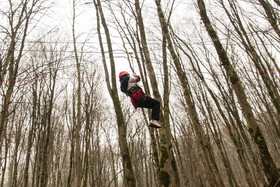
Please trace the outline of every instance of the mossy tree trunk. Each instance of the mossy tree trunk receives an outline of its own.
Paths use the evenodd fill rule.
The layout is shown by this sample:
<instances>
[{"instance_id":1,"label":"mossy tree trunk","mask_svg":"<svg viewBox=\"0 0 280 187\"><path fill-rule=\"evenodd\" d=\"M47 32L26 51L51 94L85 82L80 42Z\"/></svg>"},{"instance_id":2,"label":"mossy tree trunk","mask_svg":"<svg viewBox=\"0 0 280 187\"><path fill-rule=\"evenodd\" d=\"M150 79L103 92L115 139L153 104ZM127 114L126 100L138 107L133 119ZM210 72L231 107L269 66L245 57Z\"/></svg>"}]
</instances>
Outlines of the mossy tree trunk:
<instances>
[{"instance_id":1,"label":"mossy tree trunk","mask_svg":"<svg viewBox=\"0 0 280 187\"><path fill-rule=\"evenodd\" d=\"M191 98L191 93L186 75L183 71L183 69L181 65L178 57L173 47L173 43L170 35L168 29L168 23L167 23L162 10L161 7L161 1L159 0L155 0L157 6L157 10L162 30L163 35L166 37L168 45L168 49L174 62L181 85L183 88L184 97L186 101L189 114L191 118L192 123L196 133L198 142L202 152L203 157L206 163L207 168L210 174L211 174L211 178L216 185L219 186L224 186L223 181L220 175L214 159L210 149L208 145L207 141L203 135L203 130L200 124L197 112L196 111L195 106Z\"/></svg>"},{"instance_id":2,"label":"mossy tree trunk","mask_svg":"<svg viewBox=\"0 0 280 187\"><path fill-rule=\"evenodd\" d=\"M178 77L183 88L184 97L187 104L187 108L195 131L200 148L202 152L203 157L206 163L206 166L211 176L211 178L215 184L215 185L220 186L224 186L223 181L219 172L211 151L210 147L208 145L207 141L203 135L203 130L199 121L198 115L196 111L195 106L191 98L191 93L186 75L184 72L174 48L172 40L168 30L168 23L167 23L162 10L161 5L161 1L159 0L155 0L157 6L157 10L162 30L163 35L166 37L168 44L168 48L176 68Z\"/></svg>"},{"instance_id":3,"label":"mossy tree trunk","mask_svg":"<svg viewBox=\"0 0 280 187\"><path fill-rule=\"evenodd\" d=\"M261 59L249 38L250 38L246 31L240 18L238 12L236 5L234 2L229 1L230 6L233 13L234 19L228 10L226 8L223 2L223 0L221 0L221 3L226 13L239 36L244 47L247 53L252 60L252 61L257 69L267 89L269 95L274 106L279 114L280 114L280 98L279 93L276 86L273 83L268 73L269 71L265 66L262 61Z\"/></svg>"},{"instance_id":4,"label":"mossy tree trunk","mask_svg":"<svg viewBox=\"0 0 280 187\"><path fill-rule=\"evenodd\" d=\"M266 0L258 0L261 5L265 11L267 18L267 20L271 25L274 31L275 31L279 38L280 38L280 34L279 23L280 25L279 16L277 19L277 14L274 10L273 6ZM277 0L274 1L279 5L280 5L279 1Z\"/></svg>"},{"instance_id":5,"label":"mossy tree trunk","mask_svg":"<svg viewBox=\"0 0 280 187\"><path fill-rule=\"evenodd\" d=\"M235 122L234 121L231 117L227 117L226 113L222 108L221 104L218 97L215 93L210 87L206 81L206 79L201 71L199 67L199 61L198 56L190 46L180 38L177 35L176 38L177 39L190 51L190 54L187 53L179 43L177 43L177 45L185 55L186 55L190 62L195 73L198 77L204 86L207 90L214 102L216 107L217 107L219 114L222 118L226 127L227 128L229 132L234 132L239 127L234 126ZM236 135L232 133L229 133L229 136L233 143L237 151L239 161L240 161L241 166L244 171L246 180L249 186L254 186L256 185L253 177L249 170L249 167L247 162L245 158L244 151L245 150L239 148L243 146L241 142L242 138L239 134ZM222 86L220 82L216 81L214 81L218 87L218 89L222 95L222 99L227 103L226 110L231 111L233 110L229 107L231 102L232 103L236 103L235 102L230 100L228 101L224 95L225 92L221 89ZM214 80L217 80L215 75L213 75ZM242 129L238 129L242 132L245 131ZM210 61L208 58L209 63L210 65ZM235 107L235 104L234 106L231 107ZM238 118L237 121L239 120Z\"/></svg>"},{"instance_id":6,"label":"mossy tree trunk","mask_svg":"<svg viewBox=\"0 0 280 187\"><path fill-rule=\"evenodd\" d=\"M236 95L249 128L249 132L257 146L261 159L264 169L265 174L269 181L269 185L273 186L277 182L280 177L279 171L278 171L276 166L271 156L264 138L259 126L258 125L255 118L251 107L247 100L247 95L246 97L245 91L240 81L239 77L233 67L228 57L226 52L221 43L219 38L210 21L207 14L204 1L202 0L197 0L201 18L209 35L211 38L219 57L223 67L225 68L226 74L230 81L233 89Z\"/></svg>"},{"instance_id":7,"label":"mossy tree trunk","mask_svg":"<svg viewBox=\"0 0 280 187\"><path fill-rule=\"evenodd\" d=\"M274 0L275 3L279 6L280 6L280 1L278 0Z\"/></svg>"},{"instance_id":8,"label":"mossy tree trunk","mask_svg":"<svg viewBox=\"0 0 280 187\"><path fill-rule=\"evenodd\" d=\"M165 112L167 112L163 118L161 117L161 121L163 128L159 129L160 134L160 138L159 155L160 153L159 162L160 169L159 176L159 181L161 186L168 186L172 185L176 186L180 185L179 177L175 159L172 150L171 137L172 137L170 128L169 117L165 116L169 114L167 105L169 104L166 101L165 106ZM139 29L141 39L141 43L145 59L145 63L148 71L151 84L154 97L156 100L160 101L162 109L162 102L158 88L157 81L155 77L155 72L151 60L147 42L146 37L144 24L140 7L139 0L135 0L135 6L137 21ZM166 94L166 92L169 92L169 88L167 87L168 81L165 76L165 97L169 97L169 94ZM166 68L166 63L164 58L163 60ZM164 120L168 118L167 122ZM163 50L163 56L165 53ZM162 111L161 114L162 116Z\"/></svg>"},{"instance_id":9,"label":"mossy tree trunk","mask_svg":"<svg viewBox=\"0 0 280 187\"><path fill-rule=\"evenodd\" d=\"M170 92L170 88L169 83L170 85L169 77L169 73L168 66L167 61L168 63L167 56L167 43L165 35L163 35L162 49L163 61L164 80L164 89L163 102L164 100L163 108L164 114L163 116L165 124L170 124L170 113L169 102ZM171 151L171 157L172 155L171 161L171 165L172 169L174 172L173 176L174 184L172 184L176 186L180 185L180 181L179 176L177 162L176 164L175 159L172 149ZM170 130L170 137L171 135L171 130L169 125L168 130L169 132Z\"/></svg>"},{"instance_id":10,"label":"mossy tree trunk","mask_svg":"<svg viewBox=\"0 0 280 187\"><path fill-rule=\"evenodd\" d=\"M117 119L118 131L119 142L121 154L123 160L122 162L123 166L125 186L129 187L136 186L136 183L130 155L126 137L126 131L125 122L120 102L118 95L118 90L116 82L116 78L115 65L112 47L109 30L104 16L100 0L94 0L94 4L96 9L97 19L97 25L99 40L102 56L103 65L106 77L106 81L108 90L112 99ZM107 42L107 47L108 47L110 63L111 71L111 84L110 81L107 65L106 62L104 49L101 35L100 18L104 29Z\"/></svg>"}]
</instances>

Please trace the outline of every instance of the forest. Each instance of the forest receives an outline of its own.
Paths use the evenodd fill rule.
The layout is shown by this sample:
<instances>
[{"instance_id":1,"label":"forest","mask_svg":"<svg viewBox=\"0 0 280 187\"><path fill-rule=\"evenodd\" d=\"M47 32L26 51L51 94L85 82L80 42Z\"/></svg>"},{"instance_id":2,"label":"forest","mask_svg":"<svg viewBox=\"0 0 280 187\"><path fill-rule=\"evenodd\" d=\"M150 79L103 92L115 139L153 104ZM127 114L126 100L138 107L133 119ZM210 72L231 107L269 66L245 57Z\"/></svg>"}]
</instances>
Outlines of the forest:
<instances>
[{"instance_id":1,"label":"forest","mask_svg":"<svg viewBox=\"0 0 280 187\"><path fill-rule=\"evenodd\" d=\"M280 0L58 0L2 0L0 4L0 187L43 187L47 186L60 187L92 186L101 187L213 187L250 187L259 186L276 187L280 186L280 16ZM120 91L119 71L134 72L141 77L139 84L146 94L160 102L160 129L150 128L151 109L133 108L129 97Z\"/></svg>"}]
</instances>

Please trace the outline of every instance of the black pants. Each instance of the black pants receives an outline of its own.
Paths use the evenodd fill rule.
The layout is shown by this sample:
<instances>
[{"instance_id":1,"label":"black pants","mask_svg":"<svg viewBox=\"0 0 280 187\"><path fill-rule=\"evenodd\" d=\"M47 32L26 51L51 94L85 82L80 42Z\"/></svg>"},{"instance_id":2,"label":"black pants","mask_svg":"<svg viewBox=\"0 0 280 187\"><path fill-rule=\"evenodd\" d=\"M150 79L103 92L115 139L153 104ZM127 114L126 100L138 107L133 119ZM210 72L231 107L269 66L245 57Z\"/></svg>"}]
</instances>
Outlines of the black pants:
<instances>
[{"instance_id":1,"label":"black pants","mask_svg":"<svg viewBox=\"0 0 280 187\"><path fill-rule=\"evenodd\" d=\"M159 120L160 110L160 102L159 102L156 100L148 96L147 96L143 98L140 103L138 107L143 108L147 108L152 109L152 118L150 119L155 120Z\"/></svg>"}]
</instances>

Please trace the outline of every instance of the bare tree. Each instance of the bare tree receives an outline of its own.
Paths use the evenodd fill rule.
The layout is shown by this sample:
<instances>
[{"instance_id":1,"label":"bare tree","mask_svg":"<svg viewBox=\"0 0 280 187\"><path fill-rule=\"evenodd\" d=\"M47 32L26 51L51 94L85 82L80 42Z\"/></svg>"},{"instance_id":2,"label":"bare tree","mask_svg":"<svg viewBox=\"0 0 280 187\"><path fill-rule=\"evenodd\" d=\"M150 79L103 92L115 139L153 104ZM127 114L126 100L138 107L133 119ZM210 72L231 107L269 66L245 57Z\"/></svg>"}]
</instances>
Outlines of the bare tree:
<instances>
[{"instance_id":1,"label":"bare tree","mask_svg":"<svg viewBox=\"0 0 280 187\"><path fill-rule=\"evenodd\" d=\"M9 21L9 28L3 28L6 34L9 39L9 44L7 49L7 53L3 55L3 61L1 64L1 73L0 77L1 82L0 85L5 92L3 99L3 104L1 108L0 119L0 147L2 147L3 136L3 132L5 129L7 123L9 106L10 104L10 100L12 96L18 73L19 66L22 58L24 48L30 22L32 19L34 14L38 13L41 7L41 1L37 0L24 0L17 4L9 0L9 12L1 12ZM3 85L4 76L7 81L7 85Z\"/></svg>"},{"instance_id":2,"label":"bare tree","mask_svg":"<svg viewBox=\"0 0 280 187\"><path fill-rule=\"evenodd\" d=\"M75 125L73 128L74 134L73 133L73 138L75 141L74 146L78 147L79 148L75 149L74 154L74 166L75 170L74 179L74 185L76 185L80 186L83 178L82 175L82 155L81 150L79 147L81 147L81 140L80 133L82 125L81 107L82 103L81 98L81 71L80 64L83 57L83 55L82 54L79 58L78 53L76 38L75 22L76 16L76 2L77 1L73 0L72 4L73 6L73 16L72 31L73 43L75 58L77 74L77 82L78 82L76 95L77 99L76 106L73 106L76 108L76 112L75 119L72 120L76 120Z\"/></svg>"},{"instance_id":3,"label":"bare tree","mask_svg":"<svg viewBox=\"0 0 280 187\"><path fill-rule=\"evenodd\" d=\"M171 151L172 145L170 140L171 138L171 132L170 127L169 120L164 121L162 130L160 128L160 143L159 152L160 156L159 159L160 167L160 171L159 175L160 185L166 186L171 184L175 185L179 185L180 183L178 175L178 171L176 166L176 162L173 155L172 150ZM154 75L155 73L151 60L150 53L148 47L145 31L139 0L135 0L135 8L136 16L140 34L141 39L140 40L143 51L145 58L145 64L147 68L149 75ZM161 102L162 100L159 92L157 80L154 76L150 76L150 80L153 92L155 99ZM165 87L165 97L168 97L167 93L169 88ZM166 106L168 105L168 102L166 101ZM163 117L161 121L163 122ZM167 113L169 112L165 110ZM164 80L167 81L169 80Z\"/></svg>"},{"instance_id":4,"label":"bare tree","mask_svg":"<svg viewBox=\"0 0 280 187\"><path fill-rule=\"evenodd\" d=\"M107 87L113 102L116 115L117 119L118 130L119 142L121 153L121 154L123 161L122 161L124 173L124 181L126 186L135 186L135 178L128 147L126 137L126 130L125 123L118 95L116 82L116 78L115 65L112 47L109 30L104 16L100 0L96 0L98 1L94 1L95 9L96 7L97 21L97 25L100 47L101 51L104 70L105 71ZM110 84L110 80L107 66L105 56L101 33L100 29L100 18L102 24L105 31L105 32L109 54L111 73L111 82Z\"/></svg>"},{"instance_id":5,"label":"bare tree","mask_svg":"<svg viewBox=\"0 0 280 187\"><path fill-rule=\"evenodd\" d=\"M214 183L218 186L224 186L223 181L219 172L216 164L214 160L213 156L211 152L211 148L209 148L207 141L203 136L203 130L201 127L197 113L193 102L191 98L190 86L186 77L179 59L174 49L170 35L168 29L168 24L165 19L164 17L163 10L162 12L160 1L156 0L157 10L163 33L167 39L168 43L168 48L171 55L176 68L179 79L182 86L185 100L186 100L187 106L188 111L192 121L192 124L195 130L199 144L204 160L205 160L207 169L210 171L211 177Z\"/></svg>"},{"instance_id":6,"label":"bare tree","mask_svg":"<svg viewBox=\"0 0 280 187\"><path fill-rule=\"evenodd\" d=\"M275 31L279 38L280 38L280 33L279 22L279 18L276 11L274 9L272 5L266 0L258 0L258 1L261 5L265 11L267 18L268 21L271 25L274 31ZM275 0L275 4L276 2L279 6L279 1ZM278 16L278 20L277 18Z\"/></svg>"},{"instance_id":7,"label":"bare tree","mask_svg":"<svg viewBox=\"0 0 280 187\"><path fill-rule=\"evenodd\" d=\"M203 22L208 33L212 40L221 62L225 69L228 77L232 85L234 91L237 97L248 125L250 134L252 138L258 147L260 154L263 166L270 185L275 185L280 175L274 162L270 154L265 140L258 124L255 118L251 107L247 100L247 97L244 90L239 77L228 58L227 54L222 45L208 17L206 10L205 5L203 0L198 0L197 2L199 7L201 18Z\"/></svg>"}]
</instances>

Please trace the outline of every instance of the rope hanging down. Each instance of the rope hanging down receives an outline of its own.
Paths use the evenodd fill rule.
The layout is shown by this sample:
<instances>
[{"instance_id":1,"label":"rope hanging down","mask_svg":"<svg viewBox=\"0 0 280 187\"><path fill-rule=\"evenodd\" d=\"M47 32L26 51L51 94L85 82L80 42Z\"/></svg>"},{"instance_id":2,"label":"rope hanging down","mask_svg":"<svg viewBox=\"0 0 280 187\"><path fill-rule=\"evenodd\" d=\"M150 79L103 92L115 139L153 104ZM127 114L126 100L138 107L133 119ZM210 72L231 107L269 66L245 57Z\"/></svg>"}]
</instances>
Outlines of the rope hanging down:
<instances>
[{"instance_id":1,"label":"rope hanging down","mask_svg":"<svg viewBox=\"0 0 280 187\"><path fill-rule=\"evenodd\" d=\"M129 52L128 55L129 53L129 64L132 71L133 72L135 72L134 67L133 56L133 52Z\"/></svg>"}]
</instances>

